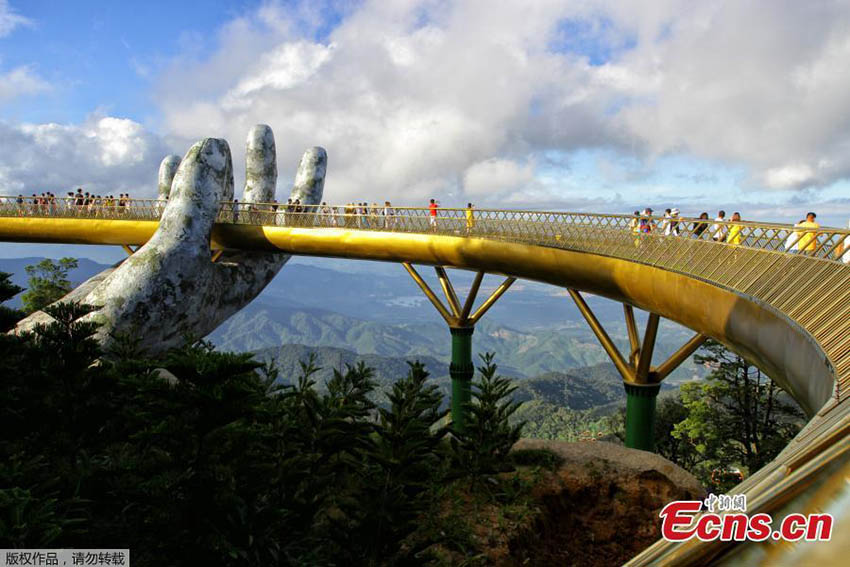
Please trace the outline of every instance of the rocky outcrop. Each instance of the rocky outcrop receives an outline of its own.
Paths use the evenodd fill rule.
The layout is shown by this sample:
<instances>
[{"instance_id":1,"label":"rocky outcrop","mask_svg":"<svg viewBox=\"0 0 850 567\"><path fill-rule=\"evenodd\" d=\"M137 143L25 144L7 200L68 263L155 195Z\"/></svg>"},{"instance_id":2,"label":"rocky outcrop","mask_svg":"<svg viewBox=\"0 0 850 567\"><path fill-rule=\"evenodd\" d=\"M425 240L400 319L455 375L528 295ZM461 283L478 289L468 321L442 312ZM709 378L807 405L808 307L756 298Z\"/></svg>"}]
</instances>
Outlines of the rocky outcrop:
<instances>
[{"instance_id":1,"label":"rocky outcrop","mask_svg":"<svg viewBox=\"0 0 850 567\"><path fill-rule=\"evenodd\" d=\"M511 559L505 564L558 565L604 566L621 564L660 538L660 510L672 500L700 500L706 495L703 487L690 473L658 455L605 442L591 441L574 443L528 439L522 439L513 450L543 449L553 452L563 460L560 467L540 480L534 488L535 499L543 508L533 526L519 535L510 543Z\"/></svg>"}]
</instances>

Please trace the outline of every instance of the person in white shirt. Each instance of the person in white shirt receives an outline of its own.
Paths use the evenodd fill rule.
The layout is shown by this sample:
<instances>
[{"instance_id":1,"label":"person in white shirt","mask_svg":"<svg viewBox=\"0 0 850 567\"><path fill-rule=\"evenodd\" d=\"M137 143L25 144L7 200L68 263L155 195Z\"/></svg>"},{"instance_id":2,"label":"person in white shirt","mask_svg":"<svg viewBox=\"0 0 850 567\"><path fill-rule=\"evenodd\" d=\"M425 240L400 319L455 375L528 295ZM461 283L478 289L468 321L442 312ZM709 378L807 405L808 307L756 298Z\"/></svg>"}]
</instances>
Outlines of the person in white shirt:
<instances>
[{"instance_id":1,"label":"person in white shirt","mask_svg":"<svg viewBox=\"0 0 850 567\"><path fill-rule=\"evenodd\" d=\"M384 218L385 228L392 229L395 227L395 221L394 212L391 205L390 201L385 201L384 205L383 214Z\"/></svg>"},{"instance_id":2,"label":"person in white shirt","mask_svg":"<svg viewBox=\"0 0 850 567\"><path fill-rule=\"evenodd\" d=\"M843 245L843 253L840 257L842 262L846 264L850 264L850 234L844 238ZM848 224L848 228L850 228L850 221Z\"/></svg>"},{"instance_id":3,"label":"person in white shirt","mask_svg":"<svg viewBox=\"0 0 850 567\"><path fill-rule=\"evenodd\" d=\"M785 242L784 246L786 251L792 253L797 253L799 248L798 243L799 245L800 234L796 231L791 231L788 235ZM804 219L799 221L794 226L794 228L798 228L805 220Z\"/></svg>"},{"instance_id":4,"label":"person in white shirt","mask_svg":"<svg viewBox=\"0 0 850 567\"><path fill-rule=\"evenodd\" d=\"M662 234L666 235L670 235L670 222L672 210L670 208L666 208L662 220L659 226L659 230Z\"/></svg>"},{"instance_id":5,"label":"person in white shirt","mask_svg":"<svg viewBox=\"0 0 850 567\"><path fill-rule=\"evenodd\" d=\"M725 216L726 214L724 210L720 210L714 224L712 225L711 230L712 238L714 241L721 242L725 241L728 230L728 226L724 224L718 224L725 221Z\"/></svg>"},{"instance_id":6,"label":"person in white shirt","mask_svg":"<svg viewBox=\"0 0 850 567\"><path fill-rule=\"evenodd\" d=\"M677 236L680 234L681 227L680 226L679 216L680 212L678 208L674 208L670 211L669 216L665 213L666 223L665 230L664 234L668 236L672 235Z\"/></svg>"}]
</instances>

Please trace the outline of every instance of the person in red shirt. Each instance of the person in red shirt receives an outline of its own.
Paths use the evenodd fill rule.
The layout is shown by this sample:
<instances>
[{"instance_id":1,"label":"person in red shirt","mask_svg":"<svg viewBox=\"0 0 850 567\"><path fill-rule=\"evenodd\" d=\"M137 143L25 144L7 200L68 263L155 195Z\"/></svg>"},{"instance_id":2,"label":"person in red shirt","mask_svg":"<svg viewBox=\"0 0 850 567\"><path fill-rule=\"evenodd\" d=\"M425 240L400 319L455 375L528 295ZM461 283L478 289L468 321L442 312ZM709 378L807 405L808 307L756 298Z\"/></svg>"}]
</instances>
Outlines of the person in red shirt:
<instances>
[{"instance_id":1,"label":"person in red shirt","mask_svg":"<svg viewBox=\"0 0 850 567\"><path fill-rule=\"evenodd\" d=\"M432 197L429 206L429 217L430 225L436 232L437 224L437 211L438 205Z\"/></svg>"}]
</instances>

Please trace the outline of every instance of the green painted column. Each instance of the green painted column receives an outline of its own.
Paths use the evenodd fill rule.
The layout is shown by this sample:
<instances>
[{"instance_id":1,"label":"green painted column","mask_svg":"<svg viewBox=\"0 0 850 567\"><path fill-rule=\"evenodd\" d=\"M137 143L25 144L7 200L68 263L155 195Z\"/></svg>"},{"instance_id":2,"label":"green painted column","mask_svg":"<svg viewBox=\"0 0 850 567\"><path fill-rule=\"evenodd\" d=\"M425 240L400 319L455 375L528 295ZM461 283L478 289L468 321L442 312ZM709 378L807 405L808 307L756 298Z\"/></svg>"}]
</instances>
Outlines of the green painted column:
<instances>
[{"instance_id":1,"label":"green painted column","mask_svg":"<svg viewBox=\"0 0 850 567\"><path fill-rule=\"evenodd\" d=\"M452 356L450 366L450 374L452 381L451 416L453 429L459 433L464 431L466 416L465 404L469 403L471 399L471 383L475 370L472 360L472 337L475 327L450 327L452 342Z\"/></svg>"},{"instance_id":2,"label":"green painted column","mask_svg":"<svg viewBox=\"0 0 850 567\"><path fill-rule=\"evenodd\" d=\"M651 384L643 385L624 382L627 399L625 432L626 438L625 443L626 447L650 451L654 451L654 428L656 400L661 384Z\"/></svg>"}]
</instances>

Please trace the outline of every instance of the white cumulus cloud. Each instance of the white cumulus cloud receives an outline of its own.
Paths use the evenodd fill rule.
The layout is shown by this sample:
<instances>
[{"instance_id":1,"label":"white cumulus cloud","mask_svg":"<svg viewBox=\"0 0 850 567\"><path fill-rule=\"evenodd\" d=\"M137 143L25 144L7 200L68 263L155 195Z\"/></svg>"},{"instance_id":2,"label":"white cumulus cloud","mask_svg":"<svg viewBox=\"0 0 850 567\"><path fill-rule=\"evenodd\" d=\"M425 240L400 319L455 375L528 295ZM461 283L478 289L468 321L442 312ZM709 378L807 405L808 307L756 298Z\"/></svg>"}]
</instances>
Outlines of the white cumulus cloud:
<instances>
[{"instance_id":1,"label":"white cumulus cloud","mask_svg":"<svg viewBox=\"0 0 850 567\"><path fill-rule=\"evenodd\" d=\"M44 80L29 66L20 66L5 72L0 71L0 102L12 99L20 96L39 93L50 89L50 85Z\"/></svg>"},{"instance_id":2,"label":"white cumulus cloud","mask_svg":"<svg viewBox=\"0 0 850 567\"><path fill-rule=\"evenodd\" d=\"M22 16L12 9L7 0L0 0L0 38L7 36L16 28L20 26L32 25L32 21L26 17Z\"/></svg>"},{"instance_id":3,"label":"white cumulus cloud","mask_svg":"<svg viewBox=\"0 0 850 567\"><path fill-rule=\"evenodd\" d=\"M0 186L6 194L51 191L59 194L79 186L98 194L130 192L137 197L152 197L156 190L156 179L159 161L169 152L167 146L159 137L132 120L111 117L93 116L79 125L45 124L12 124L0 122L0 135L3 150L0 154Z\"/></svg>"},{"instance_id":4,"label":"white cumulus cloud","mask_svg":"<svg viewBox=\"0 0 850 567\"><path fill-rule=\"evenodd\" d=\"M521 189L535 178L534 168L532 163L521 164L509 159L493 158L473 164L467 169L464 175L464 188L467 195L474 196L496 196L506 192Z\"/></svg>"}]
</instances>

